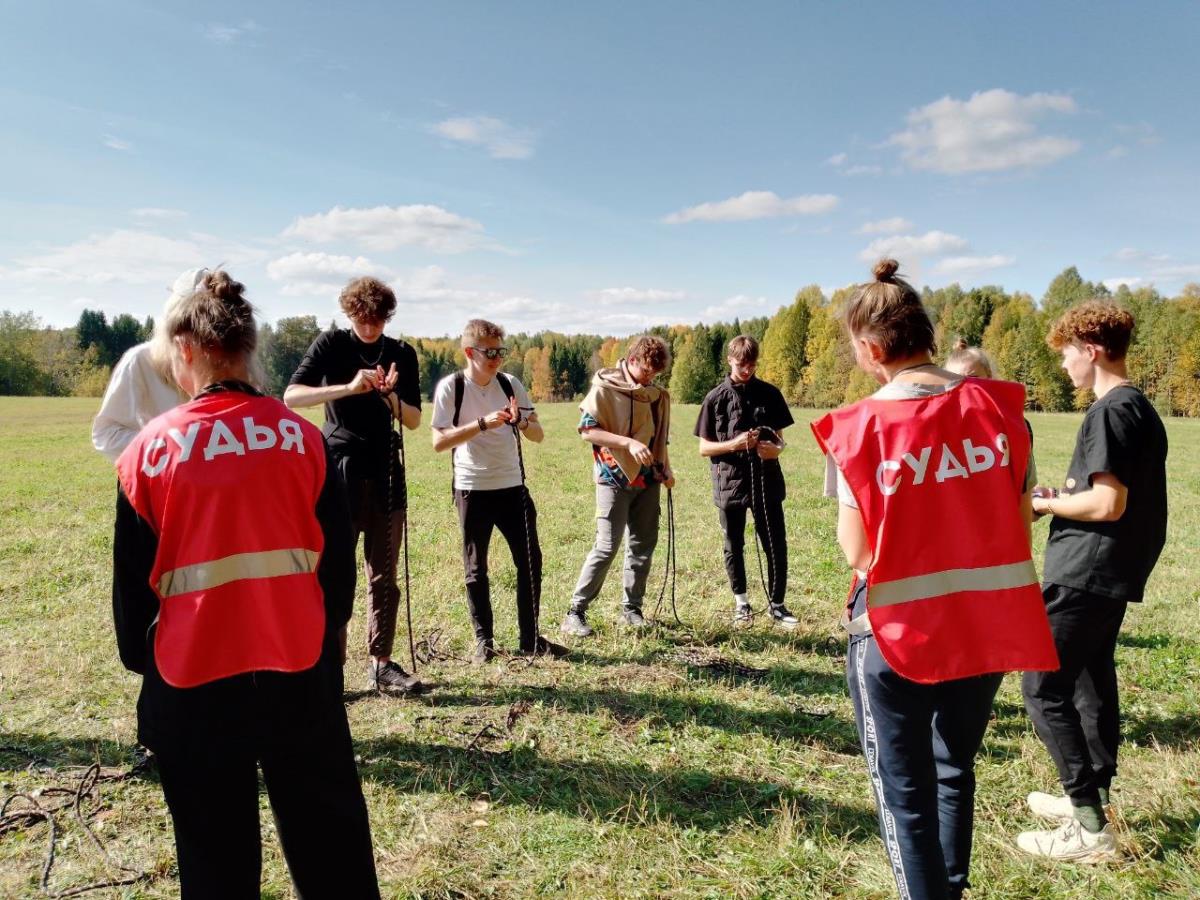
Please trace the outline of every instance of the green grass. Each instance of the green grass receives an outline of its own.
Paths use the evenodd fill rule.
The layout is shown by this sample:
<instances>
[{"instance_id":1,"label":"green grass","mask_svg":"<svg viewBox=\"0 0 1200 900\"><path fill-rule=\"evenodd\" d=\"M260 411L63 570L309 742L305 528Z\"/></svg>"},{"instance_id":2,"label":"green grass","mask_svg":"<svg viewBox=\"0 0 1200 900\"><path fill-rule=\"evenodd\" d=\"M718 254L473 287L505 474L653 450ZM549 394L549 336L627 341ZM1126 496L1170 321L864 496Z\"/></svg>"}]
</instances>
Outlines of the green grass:
<instances>
[{"instance_id":1,"label":"green grass","mask_svg":"<svg viewBox=\"0 0 1200 900\"><path fill-rule=\"evenodd\" d=\"M419 702L362 699L348 705L385 896L507 897L549 894L625 897L889 897L893 894L843 681L844 645L835 625L848 580L834 543L834 508L820 496L822 462L803 426L793 428L784 461L789 487L790 601L803 626L789 635L760 624L733 634L707 466L690 435L695 408L677 411L675 444L680 613L703 641L741 662L771 669L761 682L708 676L669 658L684 635L668 629L639 641L614 629L619 580L614 572L594 609L599 638L579 646L572 662L478 669L447 662L421 671L436 689ZM1118 652L1127 736L1115 799L1127 861L1110 867L1047 867L1017 856L1011 838L1036 823L1022 809L1027 790L1055 788L1053 767L1022 712L1016 678L1006 678L980 759L973 895L993 898L1200 896L1200 735L1197 547L1200 530L1200 421L1169 421L1172 508L1169 541L1144 604L1130 610ZM0 398L0 744L25 748L60 765L127 765L134 744L137 679L119 666L109 622L113 473L87 441L94 400ZM526 453L546 562L542 629L555 631L592 538L590 455L575 434L573 406L543 407L548 439ZM466 653L469 636L455 516L448 492L448 459L432 452L424 429L409 438L415 631L419 636L440 627L457 652ZM158 784L151 779L104 786L103 835L118 858L163 871L164 878L116 896L176 897L171 828ZM0 897L36 897L45 827L0 837ZM1079 416L1034 415L1039 469L1045 482L1062 479ZM492 558L498 638L515 644L514 575L503 540L496 536ZM106 874L78 830L66 824L55 885L75 884ZM264 894L284 898L291 892L263 796ZM0 750L1 795L47 783L20 754ZM359 687L366 671L361 587L352 629L348 682ZM509 731L504 722L514 703L528 708ZM662 574L659 556L650 590L656 595Z\"/></svg>"}]
</instances>

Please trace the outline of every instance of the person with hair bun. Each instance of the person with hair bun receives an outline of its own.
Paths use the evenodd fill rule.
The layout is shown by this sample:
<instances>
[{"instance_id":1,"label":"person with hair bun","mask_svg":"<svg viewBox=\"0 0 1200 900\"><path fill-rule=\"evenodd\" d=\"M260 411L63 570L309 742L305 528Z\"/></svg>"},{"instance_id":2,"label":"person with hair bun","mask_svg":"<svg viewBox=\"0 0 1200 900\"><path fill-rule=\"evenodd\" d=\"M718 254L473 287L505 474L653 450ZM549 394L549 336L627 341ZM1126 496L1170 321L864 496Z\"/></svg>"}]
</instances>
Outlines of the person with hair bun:
<instances>
[{"instance_id":1,"label":"person with hair bun","mask_svg":"<svg viewBox=\"0 0 1200 900\"><path fill-rule=\"evenodd\" d=\"M299 896L378 898L369 825L343 703L340 634L350 616L354 590L354 555L345 492L318 428L250 385L257 334L253 308L227 272L207 272L172 306L161 327L174 379L193 399L149 421L116 461L119 482L114 539L113 614L122 664L143 677L138 706L138 739L153 751L175 832L181 895L185 898L258 897L262 867L257 769L262 771L282 848Z\"/></svg>"},{"instance_id":2,"label":"person with hair bun","mask_svg":"<svg viewBox=\"0 0 1200 900\"><path fill-rule=\"evenodd\" d=\"M986 352L980 348L971 346L962 338L958 338L954 343L952 351L948 357L944 367L948 371L968 377L993 378L993 366L990 358Z\"/></svg>"},{"instance_id":3,"label":"person with hair bun","mask_svg":"<svg viewBox=\"0 0 1200 900\"><path fill-rule=\"evenodd\" d=\"M850 634L846 674L887 852L900 896L928 899L960 898L967 887L973 830L975 760L1004 671L1056 669L1057 661L1037 583L1030 543L1031 482L1026 471L1031 448L1023 420L1024 388L1014 383L963 378L934 364L934 328L915 290L899 276L895 260L883 260L874 267L874 281L861 285L845 309L844 320L857 365L883 385L872 395L813 422L814 436L827 457L827 493L839 500L837 539L854 574L843 622Z\"/></svg>"}]
</instances>

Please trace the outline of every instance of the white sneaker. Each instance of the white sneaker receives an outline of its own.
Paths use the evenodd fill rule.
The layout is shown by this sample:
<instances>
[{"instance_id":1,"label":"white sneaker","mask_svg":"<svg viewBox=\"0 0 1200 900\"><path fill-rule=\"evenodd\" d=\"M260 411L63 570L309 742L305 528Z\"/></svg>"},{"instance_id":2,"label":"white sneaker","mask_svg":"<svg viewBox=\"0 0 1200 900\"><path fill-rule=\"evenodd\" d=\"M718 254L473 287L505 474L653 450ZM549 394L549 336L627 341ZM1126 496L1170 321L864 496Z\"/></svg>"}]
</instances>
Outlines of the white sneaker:
<instances>
[{"instance_id":1,"label":"white sneaker","mask_svg":"<svg viewBox=\"0 0 1200 900\"><path fill-rule=\"evenodd\" d=\"M1044 792L1036 791L1027 795L1027 805L1034 814L1045 818L1059 820L1074 818L1074 807L1069 797L1049 794ZM1107 815L1111 810L1111 804L1103 804L1103 809Z\"/></svg>"},{"instance_id":2,"label":"white sneaker","mask_svg":"<svg viewBox=\"0 0 1200 900\"><path fill-rule=\"evenodd\" d=\"M1027 796L1027 805L1034 814L1045 818L1061 820L1074 818L1074 808L1069 797L1052 795L1044 792L1034 791Z\"/></svg>"},{"instance_id":3,"label":"white sneaker","mask_svg":"<svg viewBox=\"0 0 1200 900\"><path fill-rule=\"evenodd\" d=\"M1054 860L1081 863L1101 863L1116 860L1118 856L1116 841L1108 824L1100 833L1090 833L1076 820L1072 818L1063 822L1060 827L1052 831L1033 831L1020 834L1016 842L1019 848L1029 854Z\"/></svg>"}]
</instances>

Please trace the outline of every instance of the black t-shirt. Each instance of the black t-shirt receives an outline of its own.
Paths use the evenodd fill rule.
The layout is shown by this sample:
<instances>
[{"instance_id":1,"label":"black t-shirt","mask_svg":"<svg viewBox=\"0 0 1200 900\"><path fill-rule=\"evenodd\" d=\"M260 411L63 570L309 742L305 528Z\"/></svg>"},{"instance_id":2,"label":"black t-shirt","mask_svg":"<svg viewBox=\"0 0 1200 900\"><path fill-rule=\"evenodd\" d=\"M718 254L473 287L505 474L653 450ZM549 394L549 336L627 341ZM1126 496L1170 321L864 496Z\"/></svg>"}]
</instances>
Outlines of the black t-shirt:
<instances>
[{"instance_id":1,"label":"black t-shirt","mask_svg":"<svg viewBox=\"0 0 1200 900\"><path fill-rule=\"evenodd\" d=\"M1132 386L1125 385L1112 389L1088 409L1080 429L1062 493L1075 493L1090 489L1095 474L1110 473L1128 489L1125 512L1116 522L1084 522L1055 517L1051 521L1042 580L1111 598L1133 602L1142 601L1145 585L1165 543L1167 518L1166 433L1159 415L1141 392Z\"/></svg>"},{"instance_id":2,"label":"black t-shirt","mask_svg":"<svg viewBox=\"0 0 1200 900\"><path fill-rule=\"evenodd\" d=\"M404 341L385 336L373 344L362 343L350 329L330 329L315 338L289 383L313 387L348 384L360 369L382 366L386 372L394 362L398 375L396 393L403 402L419 409L421 405L418 359L415 350ZM325 404L326 423L323 429L331 450L339 457L349 457L369 466L372 460L383 459L381 448L387 448L392 424L389 406L377 392L372 391L339 399Z\"/></svg>"},{"instance_id":3,"label":"black t-shirt","mask_svg":"<svg viewBox=\"0 0 1200 900\"><path fill-rule=\"evenodd\" d=\"M778 388L755 377L742 384L735 383L727 377L704 398L694 431L695 436L715 442L725 441L754 427L765 426L779 431L795 423L789 408ZM752 459L749 453L741 451L710 458L713 481L713 499L717 507L749 506L751 502ZM773 500L783 500L785 492L782 470L777 460L765 460L762 467L765 496Z\"/></svg>"}]
</instances>

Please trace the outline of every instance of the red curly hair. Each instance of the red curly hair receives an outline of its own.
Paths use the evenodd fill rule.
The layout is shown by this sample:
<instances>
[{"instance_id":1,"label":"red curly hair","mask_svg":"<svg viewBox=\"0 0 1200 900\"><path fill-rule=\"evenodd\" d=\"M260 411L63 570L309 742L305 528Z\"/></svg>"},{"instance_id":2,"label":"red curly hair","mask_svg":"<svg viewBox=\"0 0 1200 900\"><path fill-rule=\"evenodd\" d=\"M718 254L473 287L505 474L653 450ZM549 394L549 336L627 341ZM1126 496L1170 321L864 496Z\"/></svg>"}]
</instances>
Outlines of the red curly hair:
<instances>
[{"instance_id":1,"label":"red curly hair","mask_svg":"<svg viewBox=\"0 0 1200 900\"><path fill-rule=\"evenodd\" d=\"M1111 360L1118 361L1125 358L1135 326L1135 320L1129 311L1114 303L1100 300L1088 300L1069 309L1054 323L1047 336L1047 344L1056 351L1073 342L1097 345L1102 348Z\"/></svg>"}]
</instances>

